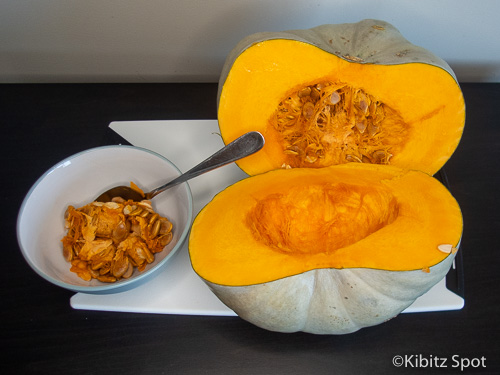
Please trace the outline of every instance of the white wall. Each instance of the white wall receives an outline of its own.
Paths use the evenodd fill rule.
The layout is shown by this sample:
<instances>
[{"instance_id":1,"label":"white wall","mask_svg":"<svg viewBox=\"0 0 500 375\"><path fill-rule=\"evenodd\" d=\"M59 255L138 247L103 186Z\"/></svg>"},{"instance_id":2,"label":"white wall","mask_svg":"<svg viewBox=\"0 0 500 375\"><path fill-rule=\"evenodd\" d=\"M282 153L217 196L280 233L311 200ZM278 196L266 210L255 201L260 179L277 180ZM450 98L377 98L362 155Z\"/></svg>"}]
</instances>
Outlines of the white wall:
<instances>
[{"instance_id":1,"label":"white wall","mask_svg":"<svg viewBox=\"0 0 500 375\"><path fill-rule=\"evenodd\" d=\"M500 1L494 0L416 0L410 1L400 0L372 1L364 0L120 0L0 0L0 82L134 82L217 81L225 56L242 37L255 32L307 28L327 23L356 22L367 17L388 21L398 28L407 39L430 50L447 61L455 71L460 81L500 82Z\"/></svg>"}]
</instances>

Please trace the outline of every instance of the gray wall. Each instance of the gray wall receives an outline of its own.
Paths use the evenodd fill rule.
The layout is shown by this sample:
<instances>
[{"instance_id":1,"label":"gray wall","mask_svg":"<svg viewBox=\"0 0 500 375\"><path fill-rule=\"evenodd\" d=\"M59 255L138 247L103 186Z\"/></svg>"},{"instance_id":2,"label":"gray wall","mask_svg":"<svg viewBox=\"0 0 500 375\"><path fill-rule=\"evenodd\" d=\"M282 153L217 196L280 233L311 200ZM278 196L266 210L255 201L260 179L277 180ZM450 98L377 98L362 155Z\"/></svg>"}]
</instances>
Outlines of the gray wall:
<instances>
[{"instance_id":1,"label":"gray wall","mask_svg":"<svg viewBox=\"0 0 500 375\"><path fill-rule=\"evenodd\" d=\"M425 47L444 59L453 67L460 81L500 82L500 1L436 0L407 1L403 0L372 1L364 0L162 0L0 0L0 82L136 82L217 81L226 54L242 37L255 32L307 28L327 23L356 22L365 18L381 19L394 24L411 43Z\"/></svg>"}]
</instances>

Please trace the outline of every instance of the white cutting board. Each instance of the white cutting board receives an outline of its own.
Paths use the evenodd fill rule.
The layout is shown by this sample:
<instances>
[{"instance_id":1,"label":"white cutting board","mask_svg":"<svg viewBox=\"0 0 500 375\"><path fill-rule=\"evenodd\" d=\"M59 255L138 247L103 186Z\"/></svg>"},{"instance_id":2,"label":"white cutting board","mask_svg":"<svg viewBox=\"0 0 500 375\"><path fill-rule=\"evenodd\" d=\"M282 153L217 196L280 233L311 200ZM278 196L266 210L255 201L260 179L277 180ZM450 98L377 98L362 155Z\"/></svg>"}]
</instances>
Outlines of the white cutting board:
<instances>
[{"instance_id":1,"label":"white cutting board","mask_svg":"<svg viewBox=\"0 0 500 375\"><path fill-rule=\"evenodd\" d=\"M71 297L70 302L71 306L76 309L108 311L170 314L235 316L234 312L222 304L194 272L190 263L186 242L174 259L153 279L134 289L120 293L105 295L98 295L79 293ZM143 147L161 154L171 161L183 172L188 170L224 146L219 133L217 120L174 120L172 121L148 121L112 122L109 127L134 146ZM195 216L217 193L233 183L248 176L233 163L189 181L193 196ZM415 312L457 310L464 306L464 300L446 288L444 279L428 292L419 298L403 312Z\"/></svg>"}]
</instances>

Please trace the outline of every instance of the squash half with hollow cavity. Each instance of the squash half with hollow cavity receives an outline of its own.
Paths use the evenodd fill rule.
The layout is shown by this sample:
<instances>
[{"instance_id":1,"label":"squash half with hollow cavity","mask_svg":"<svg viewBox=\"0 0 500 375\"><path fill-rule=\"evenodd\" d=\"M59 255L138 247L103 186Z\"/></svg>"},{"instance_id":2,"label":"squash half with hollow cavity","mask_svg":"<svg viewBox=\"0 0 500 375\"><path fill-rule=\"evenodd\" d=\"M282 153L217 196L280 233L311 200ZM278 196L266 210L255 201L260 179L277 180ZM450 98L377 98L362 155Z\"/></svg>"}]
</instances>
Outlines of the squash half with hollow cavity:
<instances>
[{"instance_id":1,"label":"squash half with hollow cavity","mask_svg":"<svg viewBox=\"0 0 500 375\"><path fill-rule=\"evenodd\" d=\"M409 42L390 24L376 20L365 20L354 24L325 25L306 30L258 33L243 39L229 54L220 77L218 99L218 117L221 134L226 144L251 129L259 131L265 136L266 144L263 151L237 162L246 173L253 175L285 166L298 167L320 167L351 162L391 165L424 171L432 175L442 167L455 150L461 137L465 120L465 106L462 94L454 74L446 62L428 51Z\"/></svg>"},{"instance_id":2,"label":"squash half with hollow cavity","mask_svg":"<svg viewBox=\"0 0 500 375\"><path fill-rule=\"evenodd\" d=\"M262 328L282 332L302 331L320 334L343 334L381 323L397 315L444 277L452 264L462 231L462 216L457 202L437 180L421 172L404 170L396 167L353 163L317 169L280 169L242 180L222 191L199 213L193 225L189 242L189 251L193 269L208 285L218 298L242 318Z\"/></svg>"}]
</instances>

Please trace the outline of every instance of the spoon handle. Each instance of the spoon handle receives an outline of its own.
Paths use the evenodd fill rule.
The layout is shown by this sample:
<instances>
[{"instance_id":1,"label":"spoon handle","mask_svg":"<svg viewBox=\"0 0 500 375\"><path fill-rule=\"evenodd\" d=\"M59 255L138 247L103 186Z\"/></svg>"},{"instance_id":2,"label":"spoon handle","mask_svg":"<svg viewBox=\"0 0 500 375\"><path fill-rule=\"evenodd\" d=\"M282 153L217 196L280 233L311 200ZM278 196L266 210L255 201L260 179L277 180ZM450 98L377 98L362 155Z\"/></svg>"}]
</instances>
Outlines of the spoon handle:
<instances>
[{"instance_id":1,"label":"spoon handle","mask_svg":"<svg viewBox=\"0 0 500 375\"><path fill-rule=\"evenodd\" d=\"M226 165L256 152L262 148L264 144L264 137L258 132L255 131L244 134L218 151L214 154L191 169L168 183L153 190L146 194L146 198L150 199L167 189L219 167Z\"/></svg>"}]
</instances>

